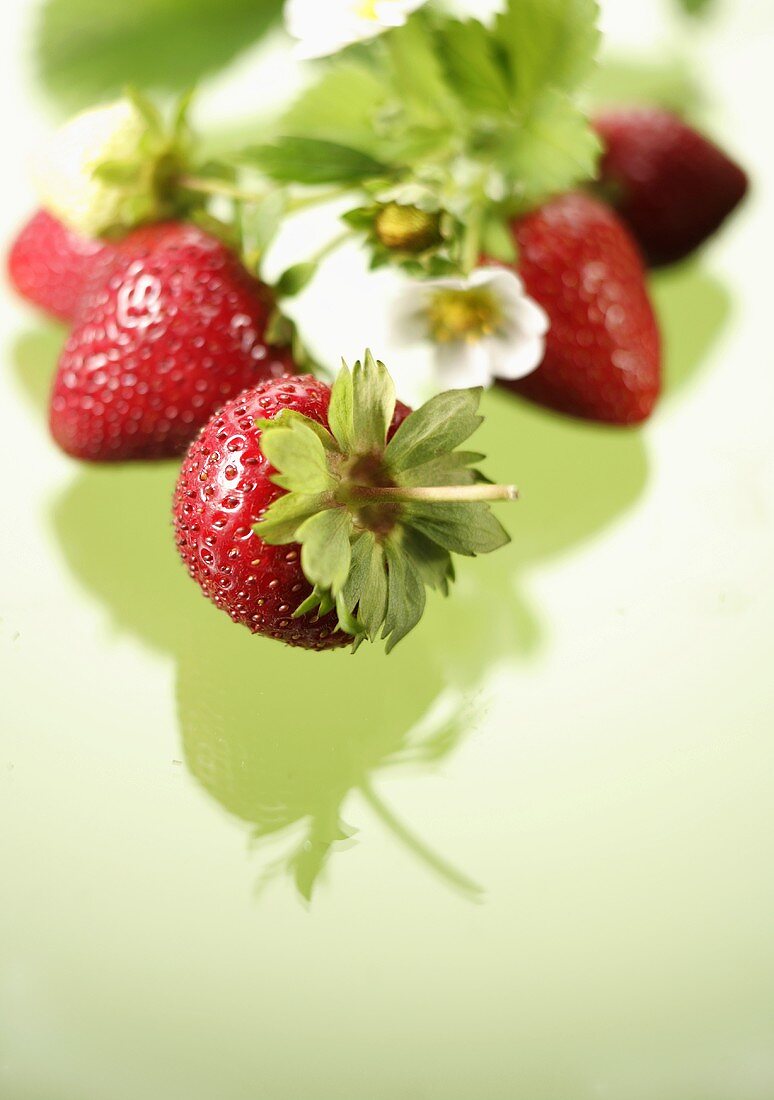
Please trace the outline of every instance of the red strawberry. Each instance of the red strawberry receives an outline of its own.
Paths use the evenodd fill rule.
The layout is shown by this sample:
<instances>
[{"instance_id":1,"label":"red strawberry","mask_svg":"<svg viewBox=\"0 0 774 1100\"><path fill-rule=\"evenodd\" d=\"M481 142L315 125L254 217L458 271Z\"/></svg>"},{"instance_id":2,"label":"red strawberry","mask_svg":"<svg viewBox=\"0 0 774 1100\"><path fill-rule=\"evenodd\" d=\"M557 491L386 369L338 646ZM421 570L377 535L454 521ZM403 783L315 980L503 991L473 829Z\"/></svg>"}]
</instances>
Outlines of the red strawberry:
<instances>
[{"instance_id":1,"label":"red strawberry","mask_svg":"<svg viewBox=\"0 0 774 1100\"><path fill-rule=\"evenodd\" d=\"M216 605L249 629L296 646L320 650L351 644L354 636L389 636L388 648L410 631L423 612L425 584L446 591L453 574L449 550L473 555L495 549L508 539L483 500L511 498L502 487L480 484L468 464L479 456L453 451L481 422L475 414L480 391L457 391L439 396L417 413L398 403L387 371L367 355L365 367L357 363L351 376L345 367L332 390L310 375L268 381L227 403L193 443L183 463L174 498L173 515L178 549L191 575ZM469 503L447 503L450 493Z\"/></svg>"},{"instance_id":2,"label":"red strawberry","mask_svg":"<svg viewBox=\"0 0 774 1100\"><path fill-rule=\"evenodd\" d=\"M594 122L605 146L601 169L601 183L638 241L649 263L654 266L672 263L690 254L715 232L746 195L748 187L747 175L722 150L673 114L657 108L632 108L605 111Z\"/></svg>"},{"instance_id":3,"label":"red strawberry","mask_svg":"<svg viewBox=\"0 0 774 1100\"><path fill-rule=\"evenodd\" d=\"M547 311L551 322L544 359L538 370L519 381L502 383L506 387L538 403L575 416L622 425L638 423L650 415L660 390L660 336L645 284L645 274L639 252L622 223L610 208L585 194L568 194L552 201L514 224L513 231L519 252L518 270L529 294Z\"/></svg>"},{"instance_id":4,"label":"red strawberry","mask_svg":"<svg viewBox=\"0 0 774 1100\"><path fill-rule=\"evenodd\" d=\"M115 256L115 245L102 240L83 237L73 232L54 216L41 209L28 222L21 231L12 246L8 259L8 268L11 281L20 295L49 313L65 321L72 321L88 283L105 272Z\"/></svg>"},{"instance_id":5,"label":"red strawberry","mask_svg":"<svg viewBox=\"0 0 774 1100\"><path fill-rule=\"evenodd\" d=\"M267 346L263 336L274 303L270 291L247 273L236 256L215 238L190 225L168 223L137 230L122 241L107 279L90 290L79 310L76 324L62 353L52 395L50 421L53 436L66 452L80 458L98 460L165 457L180 454L215 410L246 387L293 370L288 351Z\"/></svg>"}]
</instances>

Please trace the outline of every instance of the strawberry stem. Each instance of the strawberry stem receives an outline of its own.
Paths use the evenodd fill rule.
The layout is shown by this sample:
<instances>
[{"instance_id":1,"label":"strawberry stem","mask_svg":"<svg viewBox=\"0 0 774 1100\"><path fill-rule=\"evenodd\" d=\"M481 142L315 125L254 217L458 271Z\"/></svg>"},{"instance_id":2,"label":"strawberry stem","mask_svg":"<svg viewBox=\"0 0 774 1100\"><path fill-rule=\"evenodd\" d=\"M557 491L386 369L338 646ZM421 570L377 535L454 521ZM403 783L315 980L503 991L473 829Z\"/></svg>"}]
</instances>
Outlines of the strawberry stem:
<instances>
[{"instance_id":1,"label":"strawberry stem","mask_svg":"<svg viewBox=\"0 0 774 1100\"><path fill-rule=\"evenodd\" d=\"M495 485L483 483L471 485L449 486L415 487L390 486L384 487L354 485L346 487L346 502L353 504L391 504L416 502L459 503L490 501L516 501L519 497L518 487L511 485Z\"/></svg>"},{"instance_id":2,"label":"strawberry stem","mask_svg":"<svg viewBox=\"0 0 774 1100\"><path fill-rule=\"evenodd\" d=\"M259 202L266 196L266 192L254 192L245 190L223 180L198 177L186 174L178 177L177 184L185 189L208 195L221 196L245 202Z\"/></svg>"},{"instance_id":3,"label":"strawberry stem","mask_svg":"<svg viewBox=\"0 0 774 1100\"><path fill-rule=\"evenodd\" d=\"M455 889L475 900L481 899L483 892L482 887L449 863L408 830L376 793L368 781L364 780L359 787L364 798L374 812L398 840L441 879Z\"/></svg>"},{"instance_id":4,"label":"strawberry stem","mask_svg":"<svg viewBox=\"0 0 774 1100\"><path fill-rule=\"evenodd\" d=\"M188 174L177 177L178 185L188 190L207 195L221 196L243 202L252 203L260 202L267 197L269 191L253 191L244 189L228 181L215 178L206 178ZM350 185L322 190L313 194L300 196L289 200L286 209L286 213L294 213L332 201L351 191Z\"/></svg>"}]
</instances>

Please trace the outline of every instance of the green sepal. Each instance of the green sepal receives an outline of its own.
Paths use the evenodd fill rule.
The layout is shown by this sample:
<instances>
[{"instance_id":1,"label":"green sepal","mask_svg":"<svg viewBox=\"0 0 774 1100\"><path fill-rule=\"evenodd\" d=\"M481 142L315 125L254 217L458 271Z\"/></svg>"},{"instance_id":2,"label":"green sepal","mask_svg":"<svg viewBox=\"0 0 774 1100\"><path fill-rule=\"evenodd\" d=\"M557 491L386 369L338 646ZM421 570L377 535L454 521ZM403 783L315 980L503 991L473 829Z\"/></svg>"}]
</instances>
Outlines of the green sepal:
<instances>
[{"instance_id":1,"label":"green sepal","mask_svg":"<svg viewBox=\"0 0 774 1100\"><path fill-rule=\"evenodd\" d=\"M363 361L356 362L351 373L345 362L332 388L328 417L331 430L342 451L352 454L367 454L384 449L388 429L394 413L396 401L395 388L391 376L382 362L375 360L371 352L367 350Z\"/></svg>"},{"instance_id":2,"label":"green sepal","mask_svg":"<svg viewBox=\"0 0 774 1100\"><path fill-rule=\"evenodd\" d=\"M412 630L424 612L427 587L447 595L454 579L453 552L471 557L500 548L510 539L484 500L465 500L465 488L487 480L475 466L483 457L476 452L456 450L482 423L478 411L481 390L461 390L439 395L407 417L388 444L387 437L396 404L394 385L386 367L368 352L350 371L344 363L332 389L328 415L329 429L294 410L283 410L274 420L257 420L263 453L275 470L271 480L287 491L276 499L253 528L257 536L270 545L300 544L301 567L313 591L294 612L295 616L336 614L339 628L352 636L354 649L364 640L384 639L388 651ZM432 500L432 489L459 486L461 500Z\"/></svg>"},{"instance_id":3,"label":"green sepal","mask_svg":"<svg viewBox=\"0 0 774 1100\"><path fill-rule=\"evenodd\" d=\"M400 473L453 450L472 435L484 421L477 413L482 393L481 387L464 390L451 390L436 395L404 421L388 445L385 457L393 473Z\"/></svg>"}]
</instances>

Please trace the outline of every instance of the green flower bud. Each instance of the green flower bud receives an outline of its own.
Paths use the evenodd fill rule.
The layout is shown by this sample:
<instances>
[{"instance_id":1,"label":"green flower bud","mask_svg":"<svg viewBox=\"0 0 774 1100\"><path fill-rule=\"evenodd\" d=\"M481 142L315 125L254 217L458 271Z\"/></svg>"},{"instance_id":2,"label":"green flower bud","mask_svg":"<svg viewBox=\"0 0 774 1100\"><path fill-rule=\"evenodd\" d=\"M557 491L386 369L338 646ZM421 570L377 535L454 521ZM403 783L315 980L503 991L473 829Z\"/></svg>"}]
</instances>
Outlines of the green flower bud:
<instances>
[{"instance_id":1,"label":"green flower bud","mask_svg":"<svg viewBox=\"0 0 774 1100\"><path fill-rule=\"evenodd\" d=\"M388 250L419 254L442 242L441 224L441 216L439 212L426 212L414 206L406 206L391 202L381 208L376 216L374 223L375 238Z\"/></svg>"}]
</instances>

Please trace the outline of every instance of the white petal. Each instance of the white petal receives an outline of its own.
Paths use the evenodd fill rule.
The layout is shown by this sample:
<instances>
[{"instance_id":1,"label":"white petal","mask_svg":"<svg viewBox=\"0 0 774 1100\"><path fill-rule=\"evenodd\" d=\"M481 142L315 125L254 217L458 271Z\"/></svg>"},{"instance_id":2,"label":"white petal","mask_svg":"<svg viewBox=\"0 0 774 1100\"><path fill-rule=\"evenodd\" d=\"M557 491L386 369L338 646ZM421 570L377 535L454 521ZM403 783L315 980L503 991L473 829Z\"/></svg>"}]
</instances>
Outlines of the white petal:
<instances>
[{"instance_id":1,"label":"white petal","mask_svg":"<svg viewBox=\"0 0 774 1100\"><path fill-rule=\"evenodd\" d=\"M542 362L545 352L545 339L541 336L531 336L522 338L511 338L499 337L491 341L491 353L494 375L499 378L514 380L525 377L534 371Z\"/></svg>"},{"instance_id":2,"label":"white petal","mask_svg":"<svg viewBox=\"0 0 774 1100\"><path fill-rule=\"evenodd\" d=\"M489 387L493 379L493 363L491 355L491 340L481 340L473 342L459 341L437 345L435 360L436 374L440 389L461 389L479 386Z\"/></svg>"},{"instance_id":3,"label":"white petal","mask_svg":"<svg viewBox=\"0 0 774 1100\"><path fill-rule=\"evenodd\" d=\"M518 327L519 331L525 335L538 336L545 336L550 327L550 319L547 313L537 302L525 295L516 305L511 315L514 326Z\"/></svg>"}]
</instances>

